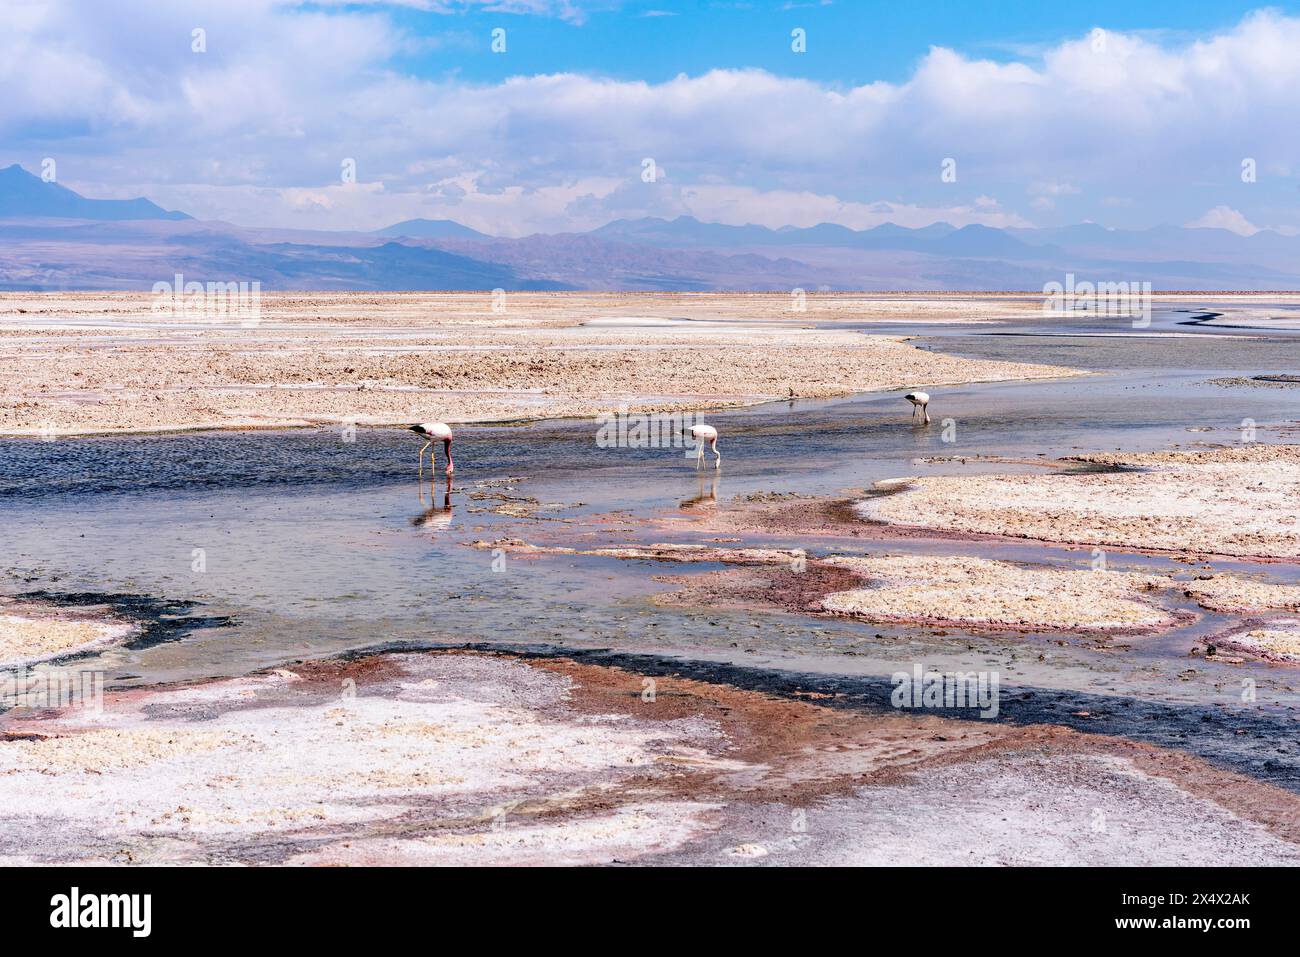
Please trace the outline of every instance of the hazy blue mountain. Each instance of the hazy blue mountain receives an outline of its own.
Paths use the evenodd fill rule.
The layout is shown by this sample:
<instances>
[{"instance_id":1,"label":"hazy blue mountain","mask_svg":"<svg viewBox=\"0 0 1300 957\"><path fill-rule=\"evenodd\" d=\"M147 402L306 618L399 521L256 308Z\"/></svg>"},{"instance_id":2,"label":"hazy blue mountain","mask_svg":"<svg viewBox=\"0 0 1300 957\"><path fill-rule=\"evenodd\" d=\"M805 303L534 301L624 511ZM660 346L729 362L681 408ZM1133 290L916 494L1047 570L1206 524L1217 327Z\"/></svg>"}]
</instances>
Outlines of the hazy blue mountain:
<instances>
[{"instance_id":1,"label":"hazy blue mountain","mask_svg":"<svg viewBox=\"0 0 1300 957\"><path fill-rule=\"evenodd\" d=\"M392 237L432 238L437 239L479 239L486 240L495 238L451 220L410 219L375 231L377 235Z\"/></svg>"},{"instance_id":2,"label":"hazy blue mountain","mask_svg":"<svg viewBox=\"0 0 1300 957\"><path fill-rule=\"evenodd\" d=\"M891 222L888 222L863 231L863 235L868 234L879 237L906 235L923 239L931 239L940 238L955 232L957 228L946 222L935 222L924 227L914 228L904 227Z\"/></svg>"},{"instance_id":3,"label":"hazy blue mountain","mask_svg":"<svg viewBox=\"0 0 1300 957\"><path fill-rule=\"evenodd\" d=\"M829 223L806 228L786 227L774 230L752 225L739 227L702 223L688 216L670 220L651 218L615 221L586 235L661 248L708 247L717 252L759 251L759 247L782 247L781 255L791 255L812 265L834 258L847 266L849 249L889 254L893 269L908 260L905 254L918 254L941 261L937 269L919 268L910 276L924 288L943 288L954 276L971 274L967 269L942 265L960 260L1025 264L1010 273L989 268L988 277L1012 275L1045 276L1045 282L1069 272L1094 274L1100 280L1113 273L1133 281L1149 281L1157 288L1207 288L1206 281L1215 276L1215 286L1234 273L1243 277L1244 288L1287 288L1300 286L1300 238L1265 230L1247 237L1223 229L1191 228L1167 225L1135 230L1110 229L1091 222L1061 227L1000 229L979 225L956 228L944 222L914 229L890 223L860 231ZM1003 288L982 283L975 288ZM863 275L864 284L877 277Z\"/></svg>"},{"instance_id":4,"label":"hazy blue mountain","mask_svg":"<svg viewBox=\"0 0 1300 957\"><path fill-rule=\"evenodd\" d=\"M1007 228L1005 232L1027 244L1034 245L1059 244L1079 244L1102 243L1112 240L1119 231L1107 229L1097 223L1083 223L1063 227L1043 228Z\"/></svg>"},{"instance_id":5,"label":"hazy blue mountain","mask_svg":"<svg viewBox=\"0 0 1300 957\"><path fill-rule=\"evenodd\" d=\"M834 265L810 264L777 249L760 254L744 249L717 251L698 247L678 248L617 242L587 234L539 234L518 239L500 239L485 243L461 240L424 241L447 250L509 265L520 275L561 281L580 288L598 290L688 290L741 289L760 291L789 291L795 288L842 287L847 277L844 269Z\"/></svg>"},{"instance_id":6,"label":"hazy blue mountain","mask_svg":"<svg viewBox=\"0 0 1300 957\"><path fill-rule=\"evenodd\" d=\"M724 246L771 245L783 241L777 231L761 226L751 225L737 226L715 223L704 223L690 216L680 216L672 220L650 217L631 220L623 219L613 221L586 234L599 238L661 246Z\"/></svg>"},{"instance_id":7,"label":"hazy blue mountain","mask_svg":"<svg viewBox=\"0 0 1300 957\"><path fill-rule=\"evenodd\" d=\"M438 289L461 290L489 290L497 287L514 290L569 289L557 281L521 279L509 266L486 262L436 249L423 248L392 242L376 247L354 248L287 243L256 245L238 242L225 245L214 258L210 246L202 246L207 261L218 260L204 268L231 266L238 275L255 278L268 275L275 288L392 290L397 291Z\"/></svg>"},{"instance_id":8,"label":"hazy blue mountain","mask_svg":"<svg viewBox=\"0 0 1300 957\"><path fill-rule=\"evenodd\" d=\"M181 272L186 281L212 282L257 281L263 290L363 290L386 291L425 290L547 290L573 288L562 281L519 274L512 266L438 249L390 241L347 244L275 241L279 234L195 221L86 223L74 220L61 224L51 221L0 224L0 290L71 290L76 289L147 290Z\"/></svg>"},{"instance_id":9,"label":"hazy blue mountain","mask_svg":"<svg viewBox=\"0 0 1300 957\"><path fill-rule=\"evenodd\" d=\"M936 223L918 229L887 223L860 231L835 223L776 228L703 222L693 217L620 219L585 233L536 234L518 239L498 239L449 220L411 219L372 233L294 229L263 229L200 221L164 210L145 199L125 201L90 200L12 166L0 172L0 289L146 289L179 273L197 281L261 281L263 289L396 290L440 289L767 290L1039 290L1073 272L1079 281L1150 282L1154 290L1300 289L1300 238L1263 230L1247 238L1225 230L1162 225L1138 230L1111 229L1091 223L1036 229Z\"/></svg>"},{"instance_id":10,"label":"hazy blue mountain","mask_svg":"<svg viewBox=\"0 0 1300 957\"><path fill-rule=\"evenodd\" d=\"M680 216L672 220L653 217L617 220L591 231L588 235L625 242L668 247L707 246L716 248L754 246L836 246L848 248L936 252L942 254L967 256L1026 255L1031 246L1003 230L973 224L959 229L945 223L936 223L916 230L890 223L863 230L855 230L839 224L825 223L803 228L787 226L776 229L755 225L735 226L702 222L690 216Z\"/></svg>"},{"instance_id":11,"label":"hazy blue mountain","mask_svg":"<svg viewBox=\"0 0 1300 957\"><path fill-rule=\"evenodd\" d=\"M785 226L773 231L773 241L779 243L830 245L852 245L860 233L840 224L822 223L811 227L803 228Z\"/></svg>"},{"instance_id":12,"label":"hazy blue mountain","mask_svg":"<svg viewBox=\"0 0 1300 957\"><path fill-rule=\"evenodd\" d=\"M979 258L1011 258L1016 259L1039 258L1047 251L1042 247L1030 246L1003 230L976 224L972 224L927 241L923 248L927 251L938 255Z\"/></svg>"},{"instance_id":13,"label":"hazy blue mountain","mask_svg":"<svg viewBox=\"0 0 1300 957\"><path fill-rule=\"evenodd\" d=\"M90 199L56 183L48 183L15 164L0 170L0 218L60 218L98 220L183 220L192 218L185 213L165 210L147 199L113 200Z\"/></svg>"}]
</instances>

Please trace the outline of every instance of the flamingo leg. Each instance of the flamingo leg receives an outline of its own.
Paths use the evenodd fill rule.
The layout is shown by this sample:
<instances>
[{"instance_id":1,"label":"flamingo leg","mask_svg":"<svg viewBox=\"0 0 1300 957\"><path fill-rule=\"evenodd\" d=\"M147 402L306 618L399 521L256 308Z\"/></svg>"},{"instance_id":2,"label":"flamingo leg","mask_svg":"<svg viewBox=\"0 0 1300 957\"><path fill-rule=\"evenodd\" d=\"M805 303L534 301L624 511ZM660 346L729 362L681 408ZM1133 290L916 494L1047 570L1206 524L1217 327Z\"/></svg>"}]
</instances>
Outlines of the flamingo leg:
<instances>
[{"instance_id":1,"label":"flamingo leg","mask_svg":"<svg viewBox=\"0 0 1300 957\"><path fill-rule=\"evenodd\" d=\"M419 472L422 479L423 457L425 450L430 448L433 443L431 441L421 448L418 456L419 466Z\"/></svg>"}]
</instances>

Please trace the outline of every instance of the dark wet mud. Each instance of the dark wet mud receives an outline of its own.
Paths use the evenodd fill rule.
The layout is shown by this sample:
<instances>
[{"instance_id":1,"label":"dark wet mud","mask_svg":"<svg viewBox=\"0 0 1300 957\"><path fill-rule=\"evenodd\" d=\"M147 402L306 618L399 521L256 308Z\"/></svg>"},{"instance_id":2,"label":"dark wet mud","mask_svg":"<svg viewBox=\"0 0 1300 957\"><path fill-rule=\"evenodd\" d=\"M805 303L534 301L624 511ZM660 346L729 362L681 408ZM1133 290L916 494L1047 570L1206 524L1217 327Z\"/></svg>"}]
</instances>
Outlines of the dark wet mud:
<instances>
[{"instance_id":1,"label":"dark wet mud","mask_svg":"<svg viewBox=\"0 0 1300 957\"><path fill-rule=\"evenodd\" d=\"M1126 738L1193 755L1221 768L1243 773L1300 794L1300 748L1296 747L1297 724L1295 717L1264 713L1252 707L1174 705L1128 697L1094 695L1047 688L1019 687L1002 693L996 721L1021 726L1045 724L1062 726L1086 733ZM464 650L508 653L526 659L562 658L586 664L614 667L652 677L680 677L796 700L806 700L823 707L881 715L899 713L890 700L896 686L891 677L834 676L750 667L728 663L630 654L601 649L569 650L548 646L492 645L432 645L421 650L403 646L381 646L366 652L351 652L345 657L352 661L373 653L425 650ZM928 707L919 712L958 721L987 722L973 708Z\"/></svg>"}]
</instances>

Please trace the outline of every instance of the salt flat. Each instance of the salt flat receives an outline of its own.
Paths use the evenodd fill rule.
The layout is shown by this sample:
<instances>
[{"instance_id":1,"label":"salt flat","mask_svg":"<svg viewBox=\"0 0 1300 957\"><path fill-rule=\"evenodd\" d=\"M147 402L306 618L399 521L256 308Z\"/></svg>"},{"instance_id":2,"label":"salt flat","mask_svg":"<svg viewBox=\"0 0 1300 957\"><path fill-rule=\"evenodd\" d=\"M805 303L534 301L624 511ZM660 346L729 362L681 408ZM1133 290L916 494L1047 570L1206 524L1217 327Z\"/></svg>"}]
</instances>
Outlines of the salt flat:
<instances>
[{"instance_id":1,"label":"salt flat","mask_svg":"<svg viewBox=\"0 0 1300 957\"><path fill-rule=\"evenodd\" d=\"M150 294L0 295L0 435L47 435L315 424L394 424L435 419L449 423L595 415L625 405L634 410L682 410L750 404L776 398L829 396L924 385L1071 375L1073 370L1025 363L971 360L918 350L895 336L866 336L835 324L918 318L943 322L1031 314L1037 306L1011 298L813 296L796 312L789 295L511 294L501 301L488 294L267 294L255 318L157 312Z\"/></svg>"},{"instance_id":2,"label":"salt flat","mask_svg":"<svg viewBox=\"0 0 1300 957\"><path fill-rule=\"evenodd\" d=\"M549 864L651 863L782 864L849 863L1296 863L1296 795L1161 749L1056 728L956 721L926 713L860 714L674 676L652 680L619 668L488 655L409 653L308 663L246 677L108 693L103 710L11 711L0 720L0 861L10 864Z\"/></svg>"}]
</instances>

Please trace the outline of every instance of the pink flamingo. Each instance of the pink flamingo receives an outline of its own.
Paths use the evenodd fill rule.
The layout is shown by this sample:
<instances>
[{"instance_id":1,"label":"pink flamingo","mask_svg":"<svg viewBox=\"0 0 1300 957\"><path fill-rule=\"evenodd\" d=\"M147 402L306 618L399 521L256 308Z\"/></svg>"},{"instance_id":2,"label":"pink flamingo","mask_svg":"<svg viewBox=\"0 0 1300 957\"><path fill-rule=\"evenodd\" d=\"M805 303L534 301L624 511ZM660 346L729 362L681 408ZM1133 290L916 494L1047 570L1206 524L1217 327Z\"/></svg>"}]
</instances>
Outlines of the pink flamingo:
<instances>
[{"instance_id":1,"label":"pink flamingo","mask_svg":"<svg viewBox=\"0 0 1300 957\"><path fill-rule=\"evenodd\" d=\"M449 476L453 474L454 468L451 452L453 433L449 426L444 423L425 423L411 426L410 430L429 440L420 450L419 461L422 468L424 450L431 449L435 442L441 440L444 444L447 463L445 474ZM430 451L431 470L436 468L435 453Z\"/></svg>"},{"instance_id":2,"label":"pink flamingo","mask_svg":"<svg viewBox=\"0 0 1300 957\"><path fill-rule=\"evenodd\" d=\"M930 397L928 393L919 391L917 392L909 393L903 397L913 405L913 421L917 418L918 410L923 416L923 424L929 424L931 420L927 410Z\"/></svg>"},{"instance_id":3,"label":"pink flamingo","mask_svg":"<svg viewBox=\"0 0 1300 957\"><path fill-rule=\"evenodd\" d=\"M720 468L721 455L717 448L718 433L714 427L701 424L690 428L689 433L697 444L697 450L696 467L699 468L704 463L704 442L708 442L711 450L716 455L715 468Z\"/></svg>"}]
</instances>

